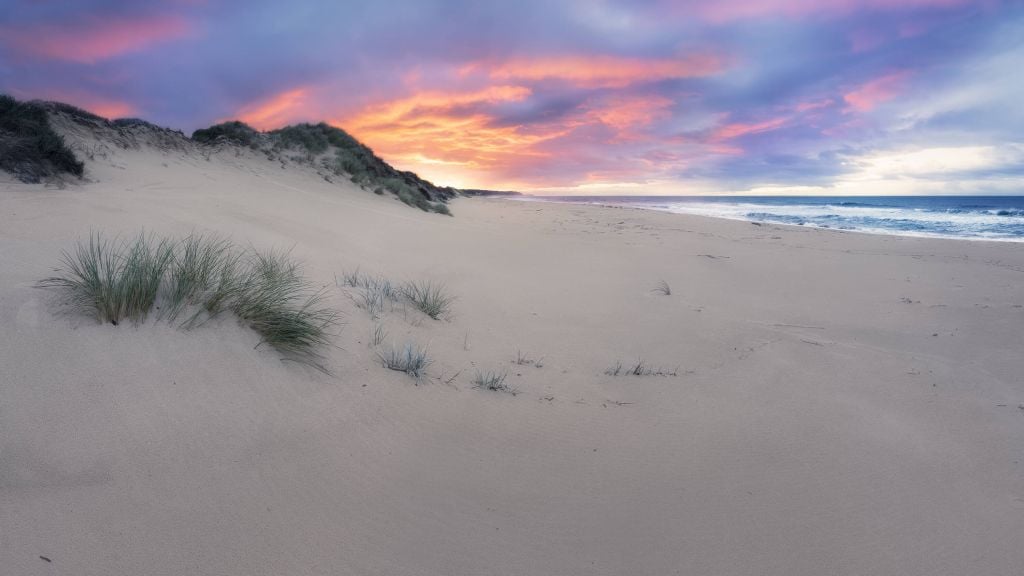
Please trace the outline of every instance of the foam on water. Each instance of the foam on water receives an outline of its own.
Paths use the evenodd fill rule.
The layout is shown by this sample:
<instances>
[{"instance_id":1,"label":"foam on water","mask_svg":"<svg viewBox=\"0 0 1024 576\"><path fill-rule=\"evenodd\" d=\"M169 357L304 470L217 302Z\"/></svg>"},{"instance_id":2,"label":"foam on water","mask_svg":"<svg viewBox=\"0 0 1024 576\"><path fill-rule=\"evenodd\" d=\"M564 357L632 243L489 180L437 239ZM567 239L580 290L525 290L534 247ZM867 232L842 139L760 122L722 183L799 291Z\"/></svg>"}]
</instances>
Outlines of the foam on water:
<instances>
[{"instance_id":1,"label":"foam on water","mask_svg":"<svg viewBox=\"0 0 1024 576\"><path fill-rule=\"evenodd\" d=\"M1024 241L1024 197L849 197L620 197L532 197L523 199L625 206L670 212L740 220L795 225L883 234L1011 241Z\"/></svg>"}]
</instances>

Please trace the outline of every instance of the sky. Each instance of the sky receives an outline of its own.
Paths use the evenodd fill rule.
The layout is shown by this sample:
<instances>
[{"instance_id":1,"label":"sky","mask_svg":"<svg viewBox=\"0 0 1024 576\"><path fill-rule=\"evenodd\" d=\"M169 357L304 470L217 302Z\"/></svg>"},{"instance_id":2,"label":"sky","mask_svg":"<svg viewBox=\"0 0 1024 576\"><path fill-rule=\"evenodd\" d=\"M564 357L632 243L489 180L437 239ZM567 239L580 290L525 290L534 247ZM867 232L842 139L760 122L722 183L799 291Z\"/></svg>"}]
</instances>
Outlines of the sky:
<instances>
[{"instance_id":1,"label":"sky","mask_svg":"<svg viewBox=\"0 0 1024 576\"><path fill-rule=\"evenodd\" d=\"M642 0L392 1L384 2L233 0L0 0L0 91L17 97L66 101L107 117L138 117L186 132L234 118L265 131L298 122L324 121L347 130L397 167L414 171L440 185L559 194L1024 194L1024 0Z\"/></svg>"}]
</instances>

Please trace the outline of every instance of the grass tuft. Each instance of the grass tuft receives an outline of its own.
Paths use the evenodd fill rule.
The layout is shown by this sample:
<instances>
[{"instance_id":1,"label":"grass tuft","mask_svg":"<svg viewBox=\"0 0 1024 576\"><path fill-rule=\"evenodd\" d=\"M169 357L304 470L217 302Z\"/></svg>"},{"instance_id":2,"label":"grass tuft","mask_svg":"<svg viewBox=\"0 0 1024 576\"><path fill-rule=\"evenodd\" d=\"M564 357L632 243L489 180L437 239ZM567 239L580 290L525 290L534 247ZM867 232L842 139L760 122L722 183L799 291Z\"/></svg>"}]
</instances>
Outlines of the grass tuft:
<instances>
[{"instance_id":1,"label":"grass tuft","mask_svg":"<svg viewBox=\"0 0 1024 576\"><path fill-rule=\"evenodd\" d=\"M542 368L543 366L544 357L534 359L525 354L520 350L517 349L516 357L513 361L514 364L519 365L533 365L538 368Z\"/></svg>"},{"instance_id":2,"label":"grass tuft","mask_svg":"<svg viewBox=\"0 0 1024 576\"><path fill-rule=\"evenodd\" d=\"M670 370L663 368L649 365L643 360L639 358L636 362L624 367L620 361L613 366L605 370L605 375L616 376L678 376L678 367L674 369Z\"/></svg>"},{"instance_id":3,"label":"grass tuft","mask_svg":"<svg viewBox=\"0 0 1024 576\"><path fill-rule=\"evenodd\" d=\"M492 391L508 393L514 396L518 394L518 390L505 383L508 374L504 372L494 372L488 371L486 372L477 372L473 379L473 388Z\"/></svg>"},{"instance_id":4,"label":"grass tuft","mask_svg":"<svg viewBox=\"0 0 1024 576\"><path fill-rule=\"evenodd\" d=\"M431 318L436 320L449 314L454 297L448 294L444 285L430 281L413 281L408 283L403 287L402 292L411 302L415 307Z\"/></svg>"},{"instance_id":5,"label":"grass tuft","mask_svg":"<svg viewBox=\"0 0 1024 576\"><path fill-rule=\"evenodd\" d=\"M174 321L186 306L198 304L203 298L212 296L211 291L220 279L220 274L231 257L230 253L231 243L225 239L192 234L180 242L177 248L174 260L171 265L164 313L169 321Z\"/></svg>"},{"instance_id":6,"label":"grass tuft","mask_svg":"<svg viewBox=\"0 0 1024 576\"><path fill-rule=\"evenodd\" d=\"M432 362L428 357L426 349L416 346L411 343L407 343L401 348L391 347L383 353L377 353L384 367L393 370L406 373L418 380L424 374L426 369Z\"/></svg>"},{"instance_id":7,"label":"grass tuft","mask_svg":"<svg viewBox=\"0 0 1024 576\"><path fill-rule=\"evenodd\" d=\"M371 337L371 346L377 346L381 345L386 338L388 334L383 325L384 324L376 323L374 326L373 331Z\"/></svg>"},{"instance_id":8,"label":"grass tuft","mask_svg":"<svg viewBox=\"0 0 1024 576\"><path fill-rule=\"evenodd\" d=\"M43 279L40 286L63 289L68 295L69 303L77 309L94 315L99 321L116 325L125 320L143 321L154 304L166 271L173 259L174 244L165 239L155 243L152 238L141 235L134 241L126 242L108 241L99 234L91 234L88 245L79 244L74 253L63 252L64 275Z\"/></svg>"},{"instance_id":9,"label":"grass tuft","mask_svg":"<svg viewBox=\"0 0 1024 576\"><path fill-rule=\"evenodd\" d=\"M672 294L671 287L665 280L661 280L657 287L652 290L652 292L659 293L663 295L668 296Z\"/></svg>"},{"instance_id":10,"label":"grass tuft","mask_svg":"<svg viewBox=\"0 0 1024 576\"><path fill-rule=\"evenodd\" d=\"M261 343L267 343L289 358L318 366L316 349L328 343L329 329L337 323L338 313L322 305L326 292L313 290L311 284L300 275L298 264L285 252L236 251L228 240L192 234L180 242L143 236L129 242L108 241L95 232L87 244L79 244L74 254L65 252L63 274L40 281L41 286L62 289L73 307L94 314L100 321L117 324L126 319L142 322L159 301L164 305L161 316L172 322L187 308L196 308L194 314L179 326L187 329L196 326L204 313L208 319L228 309L261 335Z\"/></svg>"}]
</instances>

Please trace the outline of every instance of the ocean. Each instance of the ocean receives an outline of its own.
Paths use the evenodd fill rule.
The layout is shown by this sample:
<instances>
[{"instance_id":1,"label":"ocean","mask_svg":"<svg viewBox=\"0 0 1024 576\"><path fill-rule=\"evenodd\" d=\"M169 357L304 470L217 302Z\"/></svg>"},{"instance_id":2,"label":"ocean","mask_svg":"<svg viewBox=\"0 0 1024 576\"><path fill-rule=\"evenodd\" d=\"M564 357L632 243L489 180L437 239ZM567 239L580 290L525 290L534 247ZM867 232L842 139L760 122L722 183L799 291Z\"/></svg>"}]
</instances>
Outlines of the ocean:
<instances>
[{"instance_id":1,"label":"ocean","mask_svg":"<svg viewBox=\"0 0 1024 576\"><path fill-rule=\"evenodd\" d=\"M773 223L881 234L987 240L1024 241L1024 196L924 196L902 197L706 196L523 196L521 200L565 202L619 206L749 221Z\"/></svg>"}]
</instances>

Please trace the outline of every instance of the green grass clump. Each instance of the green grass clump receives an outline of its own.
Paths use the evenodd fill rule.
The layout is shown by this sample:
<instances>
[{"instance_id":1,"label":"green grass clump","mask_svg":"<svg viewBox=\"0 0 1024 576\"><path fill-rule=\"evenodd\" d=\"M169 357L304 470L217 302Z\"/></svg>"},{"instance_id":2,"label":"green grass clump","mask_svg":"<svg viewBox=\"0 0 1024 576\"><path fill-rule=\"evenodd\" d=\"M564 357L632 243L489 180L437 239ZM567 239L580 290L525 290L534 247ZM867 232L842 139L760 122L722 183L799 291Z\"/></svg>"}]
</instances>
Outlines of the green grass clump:
<instances>
[{"instance_id":1,"label":"green grass clump","mask_svg":"<svg viewBox=\"0 0 1024 576\"><path fill-rule=\"evenodd\" d=\"M8 171L24 183L38 183L44 178L65 173L80 177L84 174L84 165L67 146L61 136L54 131L50 124L43 104L36 102L19 102L13 98L5 95L0 95L0 169Z\"/></svg>"},{"instance_id":2,"label":"green grass clump","mask_svg":"<svg viewBox=\"0 0 1024 576\"><path fill-rule=\"evenodd\" d=\"M317 365L317 349L328 343L329 329L337 323L337 313L322 305L326 292L315 290L301 274L297 263L285 252L239 251L229 241L212 236L192 235L179 242L140 235L134 240L121 242L104 240L100 234L92 234L88 244L79 244L74 254L65 252L63 274L41 281L41 286L61 289L74 307L94 315L101 321L117 325L126 319L141 323L155 307L161 310L161 317L173 322L187 309L195 310L179 327L192 328L225 311L231 312L261 335L261 343L267 343L289 358Z\"/></svg>"},{"instance_id":3,"label":"green grass clump","mask_svg":"<svg viewBox=\"0 0 1024 576\"><path fill-rule=\"evenodd\" d=\"M393 370L406 373L418 380L424 374L426 369L432 362L428 357L426 349L418 347L411 343L407 343L403 347L399 348L391 347L383 353L377 353L384 367Z\"/></svg>"},{"instance_id":4,"label":"green grass clump","mask_svg":"<svg viewBox=\"0 0 1024 576\"><path fill-rule=\"evenodd\" d=\"M174 257L173 245L166 240L156 241L141 234L134 241L112 242L104 239L98 234L92 234L87 245L79 244L75 253L63 253L64 275L44 279L40 285L64 289L69 295L70 303L76 308L93 314L101 321L116 325L125 320L143 321L155 303L164 276Z\"/></svg>"},{"instance_id":5,"label":"green grass clump","mask_svg":"<svg viewBox=\"0 0 1024 576\"><path fill-rule=\"evenodd\" d=\"M198 142L208 144L213 143L220 139L245 146L251 146L257 142L259 134L256 130L244 123L239 121L229 121L194 131L192 135L192 139Z\"/></svg>"},{"instance_id":6,"label":"green grass clump","mask_svg":"<svg viewBox=\"0 0 1024 576\"><path fill-rule=\"evenodd\" d=\"M508 374L504 372L494 372L488 371L486 372L477 372L473 380L473 388L492 391L508 393L514 396L518 394L519 391L505 383Z\"/></svg>"},{"instance_id":7,"label":"green grass clump","mask_svg":"<svg viewBox=\"0 0 1024 576\"><path fill-rule=\"evenodd\" d=\"M403 295L418 309L431 318L436 320L449 314L454 297L448 294L445 285L431 281L413 281L407 283L402 290Z\"/></svg>"},{"instance_id":8,"label":"green grass clump","mask_svg":"<svg viewBox=\"0 0 1024 576\"><path fill-rule=\"evenodd\" d=\"M206 300L213 296L212 291L215 285L220 283L225 268L231 258L231 243L224 239L193 234L181 241L177 247L174 261L171 266L167 289L167 299L164 313L172 322L186 306L204 304Z\"/></svg>"}]
</instances>

